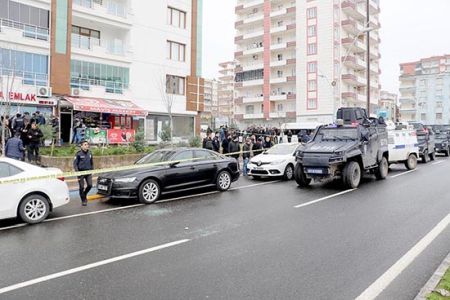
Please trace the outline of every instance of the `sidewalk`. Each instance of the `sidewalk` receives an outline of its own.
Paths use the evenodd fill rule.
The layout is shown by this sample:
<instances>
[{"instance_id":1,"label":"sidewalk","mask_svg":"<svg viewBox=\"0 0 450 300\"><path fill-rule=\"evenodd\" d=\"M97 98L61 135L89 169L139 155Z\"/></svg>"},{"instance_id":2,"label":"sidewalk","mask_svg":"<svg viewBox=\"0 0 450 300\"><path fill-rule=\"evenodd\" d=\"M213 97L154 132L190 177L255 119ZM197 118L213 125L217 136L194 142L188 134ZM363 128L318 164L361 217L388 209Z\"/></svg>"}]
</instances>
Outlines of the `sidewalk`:
<instances>
[{"instance_id":1,"label":"sidewalk","mask_svg":"<svg viewBox=\"0 0 450 300\"><path fill-rule=\"evenodd\" d=\"M416 297L415 300L439 300L450 299L450 253L444 260L435 272Z\"/></svg>"}]
</instances>

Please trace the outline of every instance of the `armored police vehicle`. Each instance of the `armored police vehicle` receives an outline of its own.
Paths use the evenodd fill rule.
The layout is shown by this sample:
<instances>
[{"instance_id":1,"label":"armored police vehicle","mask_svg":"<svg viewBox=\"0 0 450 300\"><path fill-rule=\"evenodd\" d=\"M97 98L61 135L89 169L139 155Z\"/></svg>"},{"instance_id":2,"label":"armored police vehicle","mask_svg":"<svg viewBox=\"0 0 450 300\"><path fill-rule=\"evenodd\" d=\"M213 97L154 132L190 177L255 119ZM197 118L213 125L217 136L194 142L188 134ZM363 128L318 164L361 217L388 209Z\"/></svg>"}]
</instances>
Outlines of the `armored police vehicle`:
<instances>
[{"instance_id":1,"label":"armored police vehicle","mask_svg":"<svg viewBox=\"0 0 450 300\"><path fill-rule=\"evenodd\" d=\"M387 177L389 165L388 144L388 138L386 126L382 119L368 118L364 110L360 108L344 108L339 110L337 116L345 119L339 119L334 125L320 126L316 131L312 140L296 153L295 180L300 187L307 187L313 180L318 181L333 178L341 178L345 186L351 188L357 188L360 184L363 173L370 173L375 175L377 179L383 179Z\"/></svg>"},{"instance_id":2,"label":"armored police vehicle","mask_svg":"<svg viewBox=\"0 0 450 300\"><path fill-rule=\"evenodd\" d=\"M432 125L432 128L435 133L435 147L436 153L441 153L445 155L446 157L450 156L450 126L446 125Z\"/></svg>"},{"instance_id":3,"label":"armored police vehicle","mask_svg":"<svg viewBox=\"0 0 450 300\"><path fill-rule=\"evenodd\" d=\"M435 150L435 135L432 128L428 128L421 123L412 122L414 123L410 123L414 128L416 130L419 147L420 156L423 163L428 163L430 160L433 161L435 160L436 151Z\"/></svg>"}]
</instances>

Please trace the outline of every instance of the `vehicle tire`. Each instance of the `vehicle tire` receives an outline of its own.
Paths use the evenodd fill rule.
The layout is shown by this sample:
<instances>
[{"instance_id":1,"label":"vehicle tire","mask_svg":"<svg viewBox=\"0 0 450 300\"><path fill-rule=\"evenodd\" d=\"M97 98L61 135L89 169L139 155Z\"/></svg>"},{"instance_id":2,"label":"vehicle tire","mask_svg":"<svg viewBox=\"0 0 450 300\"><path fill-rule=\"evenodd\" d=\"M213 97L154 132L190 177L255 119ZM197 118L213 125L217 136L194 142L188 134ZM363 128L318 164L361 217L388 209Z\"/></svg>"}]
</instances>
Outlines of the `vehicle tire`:
<instances>
[{"instance_id":1,"label":"vehicle tire","mask_svg":"<svg viewBox=\"0 0 450 300\"><path fill-rule=\"evenodd\" d=\"M433 161L436 159L436 152L434 152L429 155L430 156L430 160Z\"/></svg>"},{"instance_id":2,"label":"vehicle tire","mask_svg":"<svg viewBox=\"0 0 450 300\"><path fill-rule=\"evenodd\" d=\"M426 163L425 164L429 162L430 157L429 156L428 151L424 151L422 158L422 163Z\"/></svg>"},{"instance_id":3,"label":"vehicle tire","mask_svg":"<svg viewBox=\"0 0 450 300\"><path fill-rule=\"evenodd\" d=\"M18 213L21 219L25 222L31 224L36 224L41 222L45 220L48 216L50 212L50 207L48 199L40 195L34 194L28 196L22 200L21 204L20 204Z\"/></svg>"},{"instance_id":4,"label":"vehicle tire","mask_svg":"<svg viewBox=\"0 0 450 300\"><path fill-rule=\"evenodd\" d=\"M358 187L360 183L362 177L360 165L356 162L354 161L350 161L346 166L344 170L344 176L343 180L345 184L348 188L354 189Z\"/></svg>"},{"instance_id":5,"label":"vehicle tire","mask_svg":"<svg viewBox=\"0 0 450 300\"><path fill-rule=\"evenodd\" d=\"M159 184L159 183L152 179L147 179L149 180L146 180L140 185L138 197L139 197L139 201L144 204L151 204L158 200L161 194L161 188Z\"/></svg>"},{"instance_id":6,"label":"vehicle tire","mask_svg":"<svg viewBox=\"0 0 450 300\"><path fill-rule=\"evenodd\" d=\"M386 157L383 156L380 162L378 167L375 171L375 175L378 180L381 180L386 179L386 178L388 174L389 165L387 160Z\"/></svg>"},{"instance_id":7,"label":"vehicle tire","mask_svg":"<svg viewBox=\"0 0 450 300\"><path fill-rule=\"evenodd\" d=\"M417 165L417 158L414 154L410 154L408 158L405 163L405 167L409 170L413 170L416 169Z\"/></svg>"},{"instance_id":8,"label":"vehicle tire","mask_svg":"<svg viewBox=\"0 0 450 300\"><path fill-rule=\"evenodd\" d=\"M221 171L218 175L216 181L216 186L219 191L224 192L222 191L226 191L230 188L232 180L230 173L227 171Z\"/></svg>"},{"instance_id":9,"label":"vehicle tire","mask_svg":"<svg viewBox=\"0 0 450 300\"><path fill-rule=\"evenodd\" d=\"M292 180L294 177L294 167L290 164L288 164L285 169L283 177L283 180L288 181Z\"/></svg>"},{"instance_id":10,"label":"vehicle tire","mask_svg":"<svg viewBox=\"0 0 450 300\"><path fill-rule=\"evenodd\" d=\"M306 177L306 175L303 170L303 166L300 164L296 164L294 171L294 176L296 183L297 181L298 186L302 188L305 187L309 186L311 182L311 179Z\"/></svg>"}]
</instances>

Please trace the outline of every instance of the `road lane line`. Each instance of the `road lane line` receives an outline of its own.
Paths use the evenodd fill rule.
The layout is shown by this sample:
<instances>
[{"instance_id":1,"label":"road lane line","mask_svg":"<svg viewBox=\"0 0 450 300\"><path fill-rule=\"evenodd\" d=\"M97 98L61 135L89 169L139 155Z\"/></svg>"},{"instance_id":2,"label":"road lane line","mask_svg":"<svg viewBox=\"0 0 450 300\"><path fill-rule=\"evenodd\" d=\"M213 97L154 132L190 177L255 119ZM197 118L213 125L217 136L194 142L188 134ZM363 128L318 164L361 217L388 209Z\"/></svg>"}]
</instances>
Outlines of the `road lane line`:
<instances>
[{"instance_id":1,"label":"road lane line","mask_svg":"<svg viewBox=\"0 0 450 300\"><path fill-rule=\"evenodd\" d=\"M388 177L390 178L397 178L397 177L405 175L416 171L418 169L413 169L415 170L411 170L395 175Z\"/></svg>"},{"instance_id":2,"label":"road lane line","mask_svg":"<svg viewBox=\"0 0 450 300\"><path fill-rule=\"evenodd\" d=\"M160 250L182 244L191 241L188 239L180 240L164 244L150 248L135 252L123 255L100 261L82 266L75 268L52 274L16 284L2 288L0 288L0 295L8 292L23 288L40 283L76 273L95 268L105 265L139 256Z\"/></svg>"},{"instance_id":3,"label":"road lane line","mask_svg":"<svg viewBox=\"0 0 450 300\"><path fill-rule=\"evenodd\" d=\"M442 160L440 161L439 161L432 163L432 165L436 165L446 162Z\"/></svg>"},{"instance_id":4,"label":"road lane line","mask_svg":"<svg viewBox=\"0 0 450 300\"><path fill-rule=\"evenodd\" d=\"M101 210L83 213L65 216L52 218L44 220L43 223L56 221L81 217L103 213L122 210L144 206L147 206L144 204L134 204L136 205L131 205ZM219 191L213 191L209 192L190 195L173 198L162 200L155 203L155 204L169 202L177 200L186 199L202 196L220 193ZM248 185L232 188L229 190L238 190L242 189L255 187L279 182L281 181L270 181L272 182L267 182ZM0 228L0 231L4 231L6 230L25 227L29 224L21 223L16 225Z\"/></svg>"},{"instance_id":5,"label":"road lane line","mask_svg":"<svg viewBox=\"0 0 450 300\"><path fill-rule=\"evenodd\" d=\"M437 225L412 248L402 257L371 285L359 296L355 300L367 300L374 299L379 296L381 292L387 288L395 279L395 278L399 276L401 272L405 270L433 241L450 223L450 213L445 218L440 221Z\"/></svg>"},{"instance_id":6,"label":"road lane line","mask_svg":"<svg viewBox=\"0 0 450 300\"><path fill-rule=\"evenodd\" d=\"M354 191L358 189L351 189L345 191L330 195L319 199L308 202L295 206L293 207L296 208L300 208L314 204L322 201L327 200L331 198L338 197L338 196L346 194Z\"/></svg>"}]
</instances>

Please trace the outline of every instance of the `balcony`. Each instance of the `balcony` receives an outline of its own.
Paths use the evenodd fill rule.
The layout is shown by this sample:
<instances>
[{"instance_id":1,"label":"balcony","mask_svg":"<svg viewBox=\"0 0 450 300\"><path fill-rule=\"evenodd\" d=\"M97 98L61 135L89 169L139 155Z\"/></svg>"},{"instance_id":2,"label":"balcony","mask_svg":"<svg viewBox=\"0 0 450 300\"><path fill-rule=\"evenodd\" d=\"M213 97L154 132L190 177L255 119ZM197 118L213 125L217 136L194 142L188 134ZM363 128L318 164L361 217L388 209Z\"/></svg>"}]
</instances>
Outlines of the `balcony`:
<instances>
[{"instance_id":1,"label":"balcony","mask_svg":"<svg viewBox=\"0 0 450 300\"><path fill-rule=\"evenodd\" d=\"M12 41L29 46L33 46L45 48L48 48L50 39L49 33L49 29L21 23L12 21L7 19L0 19L0 40L4 40L9 43Z\"/></svg>"},{"instance_id":2,"label":"balcony","mask_svg":"<svg viewBox=\"0 0 450 300\"><path fill-rule=\"evenodd\" d=\"M358 57L354 56L348 56L346 57L342 57L341 59L343 64L348 67L357 70L363 70L366 68L366 64L365 61Z\"/></svg>"},{"instance_id":3,"label":"balcony","mask_svg":"<svg viewBox=\"0 0 450 300\"><path fill-rule=\"evenodd\" d=\"M342 76L342 80L346 83L351 85L359 87L361 86L365 86L366 84L365 80L361 76L353 74L343 74Z\"/></svg>"},{"instance_id":4,"label":"balcony","mask_svg":"<svg viewBox=\"0 0 450 300\"><path fill-rule=\"evenodd\" d=\"M242 86L243 87L247 87L263 85L264 82L263 79L254 79L256 80L252 80L241 82ZM237 84L236 88L238 86Z\"/></svg>"},{"instance_id":5,"label":"balcony","mask_svg":"<svg viewBox=\"0 0 450 300\"><path fill-rule=\"evenodd\" d=\"M341 7L344 13L358 20L361 20L365 18L366 17L365 14L362 9L358 6L356 2L351 0L347 0L342 2Z\"/></svg>"},{"instance_id":6,"label":"balcony","mask_svg":"<svg viewBox=\"0 0 450 300\"><path fill-rule=\"evenodd\" d=\"M249 12L253 9L259 6L262 6L264 2L264 0L256 0L252 1L240 1L238 2L236 7L235 8L235 12L238 14L244 14Z\"/></svg>"},{"instance_id":7,"label":"balcony","mask_svg":"<svg viewBox=\"0 0 450 300\"><path fill-rule=\"evenodd\" d=\"M296 26L296 24L295 22L287 25L282 25L278 26L277 24L271 24L274 26L272 26L270 31L272 34L282 32L286 32L291 30L295 30Z\"/></svg>"},{"instance_id":8,"label":"balcony","mask_svg":"<svg viewBox=\"0 0 450 300\"><path fill-rule=\"evenodd\" d=\"M127 62L132 62L126 55L126 51L121 40L102 40L85 36L74 34L72 34L72 47L75 54L85 55L98 57L115 60L119 60Z\"/></svg>"},{"instance_id":9,"label":"balcony","mask_svg":"<svg viewBox=\"0 0 450 300\"><path fill-rule=\"evenodd\" d=\"M411 96L402 96L399 100L400 103L415 103L416 101L415 97Z\"/></svg>"},{"instance_id":10,"label":"balcony","mask_svg":"<svg viewBox=\"0 0 450 300\"><path fill-rule=\"evenodd\" d=\"M277 112L273 112L269 113L269 117L274 119L279 118L286 118L286 112L284 111L279 111Z\"/></svg>"},{"instance_id":11,"label":"balcony","mask_svg":"<svg viewBox=\"0 0 450 300\"><path fill-rule=\"evenodd\" d=\"M296 11L296 7L294 6L290 6L292 7L277 9L272 11L270 15L271 18L275 18L281 16L285 16L290 14L294 14Z\"/></svg>"},{"instance_id":12,"label":"balcony","mask_svg":"<svg viewBox=\"0 0 450 300\"><path fill-rule=\"evenodd\" d=\"M365 44L357 39L356 40L352 38L343 38L341 41L343 46L348 50L352 51L356 53L361 53L366 51L366 47Z\"/></svg>"},{"instance_id":13,"label":"balcony","mask_svg":"<svg viewBox=\"0 0 450 300\"><path fill-rule=\"evenodd\" d=\"M20 81L22 85L35 86L49 86L49 78L48 74L41 73L29 72L19 70L15 70L4 68L0 65L0 83L3 76L7 77L2 79L6 82L9 76L10 81L14 77L16 78L16 82L13 84L16 85Z\"/></svg>"},{"instance_id":14,"label":"balcony","mask_svg":"<svg viewBox=\"0 0 450 300\"><path fill-rule=\"evenodd\" d=\"M246 56L258 54L264 52L264 47L260 46L256 47L248 47L247 50L243 50L242 52L242 56Z\"/></svg>"},{"instance_id":15,"label":"balcony","mask_svg":"<svg viewBox=\"0 0 450 300\"><path fill-rule=\"evenodd\" d=\"M370 14L376 14L380 12L380 9L379 4L378 4L374 1L373 0L369 0L369 6Z\"/></svg>"},{"instance_id":16,"label":"balcony","mask_svg":"<svg viewBox=\"0 0 450 300\"><path fill-rule=\"evenodd\" d=\"M288 92L281 92L281 94L275 93L274 92L271 96L270 94L270 101L281 101L294 100L296 99L296 95L294 93Z\"/></svg>"},{"instance_id":17,"label":"balcony","mask_svg":"<svg viewBox=\"0 0 450 300\"><path fill-rule=\"evenodd\" d=\"M264 114L262 113L258 113L256 114L245 114L243 115L243 119L247 119L245 120L252 119L262 119L264 118Z\"/></svg>"},{"instance_id":18,"label":"balcony","mask_svg":"<svg viewBox=\"0 0 450 300\"><path fill-rule=\"evenodd\" d=\"M104 0L101 5L96 3L92 0L73 0L73 16L82 18L88 21L101 23L106 25L118 27L126 29L131 29L132 23L129 15L129 11L126 6L126 5Z\"/></svg>"},{"instance_id":19,"label":"balcony","mask_svg":"<svg viewBox=\"0 0 450 300\"><path fill-rule=\"evenodd\" d=\"M263 36L264 34L264 30L262 29L257 29L252 31L244 33L242 36L242 41L245 41L251 39L259 38ZM235 41L237 42L236 39Z\"/></svg>"},{"instance_id":20,"label":"balcony","mask_svg":"<svg viewBox=\"0 0 450 300\"><path fill-rule=\"evenodd\" d=\"M262 103L264 100L265 99L261 96L246 96L248 97L243 97L243 103L247 104L248 103Z\"/></svg>"},{"instance_id":21,"label":"balcony","mask_svg":"<svg viewBox=\"0 0 450 300\"><path fill-rule=\"evenodd\" d=\"M242 71L246 71L253 70L263 69L264 67L264 66L263 62L258 62L254 63L244 64L242 66Z\"/></svg>"},{"instance_id":22,"label":"balcony","mask_svg":"<svg viewBox=\"0 0 450 300\"><path fill-rule=\"evenodd\" d=\"M126 84L119 82L100 80L93 79L75 78L71 78L71 88L79 88L85 95L83 96L90 96L100 98L105 97L106 94L110 94L121 95L128 93L128 84Z\"/></svg>"},{"instance_id":23,"label":"balcony","mask_svg":"<svg viewBox=\"0 0 450 300\"><path fill-rule=\"evenodd\" d=\"M248 27L246 26L254 25L259 22L260 22L261 24L264 19L264 14L260 12L256 13L252 13L245 15L244 15L243 19L240 20L235 23L235 28L238 29L242 29Z\"/></svg>"},{"instance_id":24,"label":"balcony","mask_svg":"<svg viewBox=\"0 0 450 300\"><path fill-rule=\"evenodd\" d=\"M347 19L342 21L342 28L346 31L352 34L357 35L361 34L363 32L364 28L364 26L359 22L351 19Z\"/></svg>"}]
</instances>

